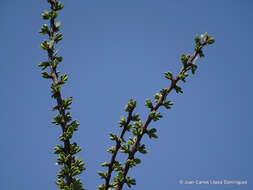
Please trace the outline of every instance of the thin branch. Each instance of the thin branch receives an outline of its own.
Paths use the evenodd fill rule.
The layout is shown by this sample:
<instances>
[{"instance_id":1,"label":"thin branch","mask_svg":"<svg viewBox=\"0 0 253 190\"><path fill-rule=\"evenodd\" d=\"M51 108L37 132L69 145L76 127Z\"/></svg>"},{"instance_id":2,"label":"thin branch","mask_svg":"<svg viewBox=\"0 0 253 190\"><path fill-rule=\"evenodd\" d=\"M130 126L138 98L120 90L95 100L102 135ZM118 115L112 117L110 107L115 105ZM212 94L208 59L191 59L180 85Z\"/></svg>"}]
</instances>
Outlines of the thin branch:
<instances>
[{"instance_id":1,"label":"thin branch","mask_svg":"<svg viewBox=\"0 0 253 190\"><path fill-rule=\"evenodd\" d=\"M193 60L197 57L200 52L201 51L194 51L194 53L193 54L189 56L189 58L187 62L183 67L176 77L171 80L171 84L170 85L167 89L167 93L160 96L160 97L158 101L155 106L150 110L153 111L157 111L160 107L167 96L175 87L177 83L180 79L180 75L185 72L192 66L193 62ZM142 130L143 132L141 134L137 135L137 139L133 146L132 147L131 151L130 151L127 159L134 159L135 153L138 151L138 147L144 134L145 134L148 127L148 126L152 120L152 119L149 114L144 124L142 126ZM122 190L123 186L124 185L126 181L126 177L130 167L129 163L128 162L125 165L124 169L123 167L123 178L125 179L118 183L115 189L116 190ZM201 48L207 45L207 38L205 38L205 40L200 44Z\"/></svg>"}]
</instances>

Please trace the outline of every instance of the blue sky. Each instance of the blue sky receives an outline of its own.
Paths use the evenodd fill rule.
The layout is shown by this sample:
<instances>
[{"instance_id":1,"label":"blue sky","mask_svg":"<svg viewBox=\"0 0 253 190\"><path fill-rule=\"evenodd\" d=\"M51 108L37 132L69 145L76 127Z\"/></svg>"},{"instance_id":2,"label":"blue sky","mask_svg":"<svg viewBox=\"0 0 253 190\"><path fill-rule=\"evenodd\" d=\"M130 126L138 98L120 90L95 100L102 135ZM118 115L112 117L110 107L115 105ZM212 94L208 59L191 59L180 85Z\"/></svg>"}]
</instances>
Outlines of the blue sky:
<instances>
[{"instance_id":1,"label":"blue sky","mask_svg":"<svg viewBox=\"0 0 253 190\"><path fill-rule=\"evenodd\" d=\"M74 96L71 115L81 123L80 128L73 138L84 150L78 155L85 161L87 170L80 176L87 190L97 189L98 185L103 183L97 174L97 170L102 170L101 163L110 159L106 149L113 145L108 136L109 132L119 132L118 123L120 116L125 114L123 108L131 97L137 100L137 111L143 119L147 117L147 110L144 106L145 99L150 98L161 88L166 88L170 84L163 77L163 73L167 71L178 72L180 68L180 53L192 53L194 45L193 40L194 35L206 32L215 37L216 43L212 46L205 48L206 57L198 60L199 67L195 76L189 77L187 83L182 85L184 93L180 95L172 93L168 98L175 103L172 110L161 109L164 118L150 126L158 129L158 140L143 139L150 153L144 156L140 156L142 163L130 171L130 176L137 178L137 185L132 188L149 190L160 189L219 190L236 189L251 190L253 177L252 150L253 136L252 101L253 91L252 82L253 4L251 0L215 0L211 1L195 0L188 1L164 0L131 0L127 1L109 0L63 1L65 7L59 16L62 26L64 38L59 47L63 62L58 69L63 73L69 74L69 80L63 89L63 97ZM59 167L55 165L56 157L53 153L53 148L57 143L61 130L50 123L55 113L50 110L55 103L50 97L50 82L40 77L39 62L47 59L46 53L38 48L44 37L37 32L44 22L41 18L41 12L49 7L46 0L34 1L5 0L0 2L1 44L0 48L1 56L1 91L0 96L2 104L1 116L2 128L0 142L2 148L0 160L1 172L0 171L1 188L10 190L45 189L58 189L54 183ZM248 180L248 185L181 185L177 182L181 180Z\"/></svg>"}]
</instances>

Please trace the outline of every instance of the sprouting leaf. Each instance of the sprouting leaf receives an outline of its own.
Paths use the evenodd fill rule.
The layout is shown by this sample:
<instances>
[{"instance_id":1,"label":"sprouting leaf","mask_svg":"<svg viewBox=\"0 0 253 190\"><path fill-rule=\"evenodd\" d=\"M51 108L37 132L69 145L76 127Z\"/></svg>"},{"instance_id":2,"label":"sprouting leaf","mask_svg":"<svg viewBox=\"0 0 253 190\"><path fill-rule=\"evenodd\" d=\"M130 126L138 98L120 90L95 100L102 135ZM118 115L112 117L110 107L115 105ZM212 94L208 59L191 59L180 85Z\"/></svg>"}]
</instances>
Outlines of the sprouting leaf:
<instances>
[{"instance_id":1,"label":"sprouting leaf","mask_svg":"<svg viewBox=\"0 0 253 190\"><path fill-rule=\"evenodd\" d=\"M166 101L165 103L164 101L162 105L167 109L170 109L173 104L173 102L171 101Z\"/></svg>"},{"instance_id":2,"label":"sprouting leaf","mask_svg":"<svg viewBox=\"0 0 253 190\"><path fill-rule=\"evenodd\" d=\"M43 72L41 73L43 78L49 79L52 78L51 75L50 76L47 72Z\"/></svg>"},{"instance_id":3,"label":"sprouting leaf","mask_svg":"<svg viewBox=\"0 0 253 190\"><path fill-rule=\"evenodd\" d=\"M58 43L61 39L62 41L63 35L61 33L57 33L54 38L55 42Z\"/></svg>"},{"instance_id":4,"label":"sprouting leaf","mask_svg":"<svg viewBox=\"0 0 253 190\"><path fill-rule=\"evenodd\" d=\"M50 17L50 15L48 11L43 11L42 16L42 17L44 20L48 20Z\"/></svg>"},{"instance_id":5,"label":"sprouting leaf","mask_svg":"<svg viewBox=\"0 0 253 190\"><path fill-rule=\"evenodd\" d=\"M60 27L61 23L60 21L59 21L55 23L55 27L58 28Z\"/></svg>"},{"instance_id":6,"label":"sprouting leaf","mask_svg":"<svg viewBox=\"0 0 253 190\"><path fill-rule=\"evenodd\" d=\"M39 62L41 63L37 65L40 67L42 67L42 70L44 70L49 66L49 62Z\"/></svg>"},{"instance_id":7,"label":"sprouting leaf","mask_svg":"<svg viewBox=\"0 0 253 190\"><path fill-rule=\"evenodd\" d=\"M151 111L149 115L150 117L153 121L157 121L161 118L163 117L160 113L154 110L152 111Z\"/></svg>"},{"instance_id":8,"label":"sprouting leaf","mask_svg":"<svg viewBox=\"0 0 253 190\"><path fill-rule=\"evenodd\" d=\"M205 34L201 34L201 39L204 41L205 40L207 36L207 32L203 33Z\"/></svg>"},{"instance_id":9,"label":"sprouting leaf","mask_svg":"<svg viewBox=\"0 0 253 190\"><path fill-rule=\"evenodd\" d=\"M215 42L214 38L210 37L208 37L208 39L207 44L210 45L214 43Z\"/></svg>"},{"instance_id":10,"label":"sprouting leaf","mask_svg":"<svg viewBox=\"0 0 253 190\"><path fill-rule=\"evenodd\" d=\"M40 48L44 50L48 50L49 46L48 42L45 40L44 40L42 44L41 43Z\"/></svg>"},{"instance_id":11,"label":"sprouting leaf","mask_svg":"<svg viewBox=\"0 0 253 190\"><path fill-rule=\"evenodd\" d=\"M39 32L39 33L44 34L48 34L49 33L49 29L47 25L45 24L43 24L40 31Z\"/></svg>"},{"instance_id":12,"label":"sprouting leaf","mask_svg":"<svg viewBox=\"0 0 253 190\"><path fill-rule=\"evenodd\" d=\"M191 67L192 74L195 74L195 72L197 69L197 65L193 64Z\"/></svg>"},{"instance_id":13,"label":"sprouting leaf","mask_svg":"<svg viewBox=\"0 0 253 190\"><path fill-rule=\"evenodd\" d=\"M174 88L177 93L183 93L182 89L180 88L182 87L176 86Z\"/></svg>"},{"instance_id":14,"label":"sprouting leaf","mask_svg":"<svg viewBox=\"0 0 253 190\"><path fill-rule=\"evenodd\" d=\"M165 72L164 74L165 78L169 79L170 80L174 79L173 78L173 76L171 72Z\"/></svg>"},{"instance_id":15,"label":"sprouting leaf","mask_svg":"<svg viewBox=\"0 0 253 190\"><path fill-rule=\"evenodd\" d=\"M99 171L98 174L102 179L105 179L106 177L105 173L101 171Z\"/></svg>"},{"instance_id":16,"label":"sprouting leaf","mask_svg":"<svg viewBox=\"0 0 253 190\"><path fill-rule=\"evenodd\" d=\"M64 6L61 2L56 2L56 10L59 11L57 10L61 10L65 7Z\"/></svg>"},{"instance_id":17,"label":"sprouting leaf","mask_svg":"<svg viewBox=\"0 0 253 190\"><path fill-rule=\"evenodd\" d=\"M187 64L188 58L185 54L182 54L180 58L181 58L182 64L185 65Z\"/></svg>"},{"instance_id":18,"label":"sprouting leaf","mask_svg":"<svg viewBox=\"0 0 253 190\"><path fill-rule=\"evenodd\" d=\"M145 106L151 109L153 108L153 105L151 100L150 99L146 99L146 103Z\"/></svg>"},{"instance_id":19,"label":"sprouting leaf","mask_svg":"<svg viewBox=\"0 0 253 190\"><path fill-rule=\"evenodd\" d=\"M53 20L57 18L58 14L56 11L51 11L49 14L50 18Z\"/></svg>"}]
</instances>

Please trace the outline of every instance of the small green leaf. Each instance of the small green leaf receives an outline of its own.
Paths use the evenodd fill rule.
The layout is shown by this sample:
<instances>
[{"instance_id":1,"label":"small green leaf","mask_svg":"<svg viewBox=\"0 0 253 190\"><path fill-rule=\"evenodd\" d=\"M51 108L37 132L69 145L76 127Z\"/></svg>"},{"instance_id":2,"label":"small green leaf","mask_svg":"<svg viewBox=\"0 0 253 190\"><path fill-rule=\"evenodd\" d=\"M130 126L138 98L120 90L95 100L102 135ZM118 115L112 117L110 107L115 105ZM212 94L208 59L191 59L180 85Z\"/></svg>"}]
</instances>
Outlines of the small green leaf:
<instances>
[{"instance_id":1,"label":"small green leaf","mask_svg":"<svg viewBox=\"0 0 253 190\"><path fill-rule=\"evenodd\" d=\"M162 105L167 109L170 109L173 104L173 102L171 101L166 101L165 103L164 101Z\"/></svg>"},{"instance_id":2,"label":"small green leaf","mask_svg":"<svg viewBox=\"0 0 253 190\"><path fill-rule=\"evenodd\" d=\"M50 76L47 72L43 72L41 73L43 78L49 79L52 78L51 75Z\"/></svg>"},{"instance_id":3,"label":"small green leaf","mask_svg":"<svg viewBox=\"0 0 253 190\"><path fill-rule=\"evenodd\" d=\"M121 116L119 123L121 127L125 126L126 122L125 118L123 117L125 116Z\"/></svg>"},{"instance_id":4,"label":"small green leaf","mask_svg":"<svg viewBox=\"0 0 253 190\"><path fill-rule=\"evenodd\" d=\"M182 87L176 86L174 88L177 93L183 93L182 89L180 88Z\"/></svg>"},{"instance_id":5,"label":"small green leaf","mask_svg":"<svg viewBox=\"0 0 253 190\"><path fill-rule=\"evenodd\" d=\"M39 62L41 63L37 65L40 67L42 67L42 70L44 70L49 66L49 62Z\"/></svg>"},{"instance_id":6,"label":"small green leaf","mask_svg":"<svg viewBox=\"0 0 253 190\"><path fill-rule=\"evenodd\" d=\"M49 14L50 18L53 20L57 18L58 14L56 11L51 11Z\"/></svg>"},{"instance_id":7,"label":"small green leaf","mask_svg":"<svg viewBox=\"0 0 253 190\"><path fill-rule=\"evenodd\" d=\"M151 100L150 99L146 99L146 103L145 106L151 109L153 108L153 105Z\"/></svg>"},{"instance_id":8,"label":"small green leaf","mask_svg":"<svg viewBox=\"0 0 253 190\"><path fill-rule=\"evenodd\" d=\"M167 96L168 92L168 89L164 88L160 90L161 95L163 96Z\"/></svg>"},{"instance_id":9,"label":"small green leaf","mask_svg":"<svg viewBox=\"0 0 253 190\"><path fill-rule=\"evenodd\" d=\"M185 80L188 75L188 74L184 72L179 75L180 80L183 80L181 81L186 82L186 80Z\"/></svg>"},{"instance_id":10,"label":"small green leaf","mask_svg":"<svg viewBox=\"0 0 253 190\"><path fill-rule=\"evenodd\" d=\"M105 173L101 171L99 171L98 174L102 179L105 179L106 177Z\"/></svg>"},{"instance_id":11,"label":"small green leaf","mask_svg":"<svg viewBox=\"0 0 253 190\"><path fill-rule=\"evenodd\" d=\"M200 58L205 56L204 55L204 54L202 50L200 50L198 51Z\"/></svg>"},{"instance_id":12,"label":"small green leaf","mask_svg":"<svg viewBox=\"0 0 253 190\"><path fill-rule=\"evenodd\" d=\"M117 135L112 133L110 133L110 139L114 141L118 139Z\"/></svg>"},{"instance_id":13,"label":"small green leaf","mask_svg":"<svg viewBox=\"0 0 253 190\"><path fill-rule=\"evenodd\" d=\"M116 150L116 148L117 147L113 146L111 147L106 151L112 154L114 154Z\"/></svg>"},{"instance_id":14,"label":"small green leaf","mask_svg":"<svg viewBox=\"0 0 253 190\"><path fill-rule=\"evenodd\" d=\"M42 17L44 20L48 20L50 17L50 15L48 11L43 11L42 16Z\"/></svg>"},{"instance_id":15,"label":"small green leaf","mask_svg":"<svg viewBox=\"0 0 253 190\"><path fill-rule=\"evenodd\" d=\"M185 54L182 54L180 58L181 58L182 64L185 65L187 64L188 58Z\"/></svg>"},{"instance_id":16,"label":"small green leaf","mask_svg":"<svg viewBox=\"0 0 253 190\"><path fill-rule=\"evenodd\" d=\"M208 39L207 44L210 45L214 43L215 42L214 38L210 37L208 37Z\"/></svg>"},{"instance_id":17,"label":"small green leaf","mask_svg":"<svg viewBox=\"0 0 253 190\"><path fill-rule=\"evenodd\" d=\"M192 74L195 74L195 72L197 69L197 65L193 64L191 67Z\"/></svg>"},{"instance_id":18,"label":"small green leaf","mask_svg":"<svg viewBox=\"0 0 253 190\"><path fill-rule=\"evenodd\" d=\"M100 165L103 167L108 167L109 165L109 163L107 162L105 162Z\"/></svg>"},{"instance_id":19,"label":"small green leaf","mask_svg":"<svg viewBox=\"0 0 253 190\"><path fill-rule=\"evenodd\" d=\"M67 82L68 78L67 74L63 74L60 78L59 84L65 84Z\"/></svg>"},{"instance_id":20,"label":"small green leaf","mask_svg":"<svg viewBox=\"0 0 253 190\"><path fill-rule=\"evenodd\" d=\"M153 138L157 138L159 137L155 134L157 130L154 128L151 129L146 131L146 132L150 139Z\"/></svg>"},{"instance_id":21,"label":"small green leaf","mask_svg":"<svg viewBox=\"0 0 253 190\"><path fill-rule=\"evenodd\" d=\"M173 76L171 72L165 72L164 74L165 78L169 79L170 80L174 79L173 78Z\"/></svg>"},{"instance_id":22,"label":"small green leaf","mask_svg":"<svg viewBox=\"0 0 253 190\"><path fill-rule=\"evenodd\" d=\"M200 40L199 36L195 35L195 36L194 40L196 45L200 45Z\"/></svg>"},{"instance_id":23,"label":"small green leaf","mask_svg":"<svg viewBox=\"0 0 253 190\"><path fill-rule=\"evenodd\" d=\"M58 43L61 39L62 41L63 35L61 33L57 33L54 38L55 42Z\"/></svg>"},{"instance_id":24,"label":"small green leaf","mask_svg":"<svg viewBox=\"0 0 253 190\"><path fill-rule=\"evenodd\" d=\"M61 2L56 2L56 10L59 11L57 10L61 10L65 7L64 6Z\"/></svg>"},{"instance_id":25,"label":"small green leaf","mask_svg":"<svg viewBox=\"0 0 253 190\"><path fill-rule=\"evenodd\" d=\"M153 111L151 111L149 115L152 120L154 121L158 121L159 119L163 117L160 113L155 111L154 109Z\"/></svg>"},{"instance_id":26,"label":"small green leaf","mask_svg":"<svg viewBox=\"0 0 253 190\"><path fill-rule=\"evenodd\" d=\"M55 23L55 27L58 28L60 27L61 23L60 21L59 21Z\"/></svg>"},{"instance_id":27,"label":"small green leaf","mask_svg":"<svg viewBox=\"0 0 253 190\"><path fill-rule=\"evenodd\" d=\"M44 34L48 34L49 33L49 29L47 25L45 24L43 24L40 31L39 32L39 33Z\"/></svg>"},{"instance_id":28,"label":"small green leaf","mask_svg":"<svg viewBox=\"0 0 253 190\"><path fill-rule=\"evenodd\" d=\"M203 40L205 40L207 36L207 32L203 33L205 34L201 34L201 40L205 41Z\"/></svg>"},{"instance_id":29,"label":"small green leaf","mask_svg":"<svg viewBox=\"0 0 253 190\"><path fill-rule=\"evenodd\" d=\"M40 48L44 50L48 50L49 46L49 43L48 45L47 41L44 40L42 44L41 43Z\"/></svg>"}]
</instances>

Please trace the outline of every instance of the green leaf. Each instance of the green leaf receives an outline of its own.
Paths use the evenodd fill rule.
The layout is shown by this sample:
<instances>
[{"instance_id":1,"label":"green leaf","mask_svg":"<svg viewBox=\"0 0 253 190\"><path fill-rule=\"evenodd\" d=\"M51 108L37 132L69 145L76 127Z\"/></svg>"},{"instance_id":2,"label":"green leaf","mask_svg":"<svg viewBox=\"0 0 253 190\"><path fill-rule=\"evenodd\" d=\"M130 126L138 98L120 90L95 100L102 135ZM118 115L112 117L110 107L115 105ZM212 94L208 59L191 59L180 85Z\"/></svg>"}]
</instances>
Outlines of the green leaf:
<instances>
[{"instance_id":1,"label":"green leaf","mask_svg":"<svg viewBox=\"0 0 253 190\"><path fill-rule=\"evenodd\" d=\"M137 113L133 114L131 120L134 121L140 121L141 120L139 115L140 114Z\"/></svg>"},{"instance_id":2,"label":"green leaf","mask_svg":"<svg viewBox=\"0 0 253 190\"><path fill-rule=\"evenodd\" d=\"M64 6L61 2L56 2L56 10L59 11L57 10L61 10L65 7Z\"/></svg>"},{"instance_id":3,"label":"green leaf","mask_svg":"<svg viewBox=\"0 0 253 190\"><path fill-rule=\"evenodd\" d=\"M56 11L51 11L49 14L50 18L53 20L57 18L58 14Z\"/></svg>"},{"instance_id":4,"label":"green leaf","mask_svg":"<svg viewBox=\"0 0 253 190\"><path fill-rule=\"evenodd\" d=\"M67 82L68 78L67 74L63 74L60 78L59 84L65 84Z\"/></svg>"},{"instance_id":5,"label":"green leaf","mask_svg":"<svg viewBox=\"0 0 253 190\"><path fill-rule=\"evenodd\" d=\"M154 121L158 121L159 119L163 117L160 113L155 111L154 109L153 111L151 111L149 115L152 120Z\"/></svg>"},{"instance_id":6,"label":"green leaf","mask_svg":"<svg viewBox=\"0 0 253 190\"><path fill-rule=\"evenodd\" d=\"M39 33L44 34L48 34L49 33L49 29L47 25L45 24L43 24L40 31L39 32Z\"/></svg>"},{"instance_id":7,"label":"green leaf","mask_svg":"<svg viewBox=\"0 0 253 190\"><path fill-rule=\"evenodd\" d=\"M54 149L54 154L59 154L64 153L64 148L60 145L56 145Z\"/></svg>"},{"instance_id":8,"label":"green leaf","mask_svg":"<svg viewBox=\"0 0 253 190\"><path fill-rule=\"evenodd\" d=\"M181 58L182 64L185 65L187 64L188 58L185 54L182 54L180 58Z\"/></svg>"},{"instance_id":9,"label":"green leaf","mask_svg":"<svg viewBox=\"0 0 253 190\"><path fill-rule=\"evenodd\" d=\"M50 76L47 72L43 72L41 73L43 78L50 79L52 78L51 75Z\"/></svg>"},{"instance_id":10,"label":"green leaf","mask_svg":"<svg viewBox=\"0 0 253 190\"><path fill-rule=\"evenodd\" d=\"M157 138L159 137L155 134L157 130L154 128L151 129L146 131L146 132L150 139L153 138Z\"/></svg>"},{"instance_id":11,"label":"green leaf","mask_svg":"<svg viewBox=\"0 0 253 190\"><path fill-rule=\"evenodd\" d=\"M215 42L214 38L210 37L208 37L208 39L207 44L210 45L214 43Z\"/></svg>"},{"instance_id":12,"label":"green leaf","mask_svg":"<svg viewBox=\"0 0 253 190\"><path fill-rule=\"evenodd\" d=\"M110 133L110 140L116 141L117 139L118 141L118 138L116 134Z\"/></svg>"},{"instance_id":13,"label":"green leaf","mask_svg":"<svg viewBox=\"0 0 253 190\"><path fill-rule=\"evenodd\" d=\"M201 40L205 41L203 40L205 40L207 36L207 32L203 33L205 34L201 34Z\"/></svg>"},{"instance_id":14,"label":"green leaf","mask_svg":"<svg viewBox=\"0 0 253 190\"><path fill-rule=\"evenodd\" d=\"M132 99L131 98L129 102L125 107L125 111L128 112L132 111L136 106L136 101Z\"/></svg>"},{"instance_id":15,"label":"green leaf","mask_svg":"<svg viewBox=\"0 0 253 190\"><path fill-rule=\"evenodd\" d=\"M43 11L42 16L42 17L44 20L48 20L50 17L50 15L48 11Z\"/></svg>"},{"instance_id":16,"label":"green leaf","mask_svg":"<svg viewBox=\"0 0 253 190\"><path fill-rule=\"evenodd\" d=\"M44 70L49 66L49 62L39 62L41 63L37 65L40 67L42 67L42 70Z\"/></svg>"},{"instance_id":17,"label":"green leaf","mask_svg":"<svg viewBox=\"0 0 253 190\"><path fill-rule=\"evenodd\" d=\"M184 72L179 75L180 80L182 80L183 82L187 82L185 80L187 76L188 78L188 74Z\"/></svg>"},{"instance_id":18,"label":"green leaf","mask_svg":"<svg viewBox=\"0 0 253 190\"><path fill-rule=\"evenodd\" d=\"M122 171L122 167L123 168L120 162L116 161L115 161L112 167L113 170L116 171Z\"/></svg>"},{"instance_id":19,"label":"green leaf","mask_svg":"<svg viewBox=\"0 0 253 190\"><path fill-rule=\"evenodd\" d=\"M60 21L59 21L55 23L55 27L58 28L60 27L61 23Z\"/></svg>"},{"instance_id":20,"label":"green leaf","mask_svg":"<svg viewBox=\"0 0 253 190\"><path fill-rule=\"evenodd\" d=\"M153 105L151 100L150 99L146 99L146 101L145 106L151 109L153 109Z\"/></svg>"},{"instance_id":21,"label":"green leaf","mask_svg":"<svg viewBox=\"0 0 253 190\"><path fill-rule=\"evenodd\" d=\"M137 149L140 153L144 154L148 153L148 151L144 149L146 149L146 148L145 144L141 144L143 145L139 145Z\"/></svg>"},{"instance_id":22,"label":"green leaf","mask_svg":"<svg viewBox=\"0 0 253 190\"><path fill-rule=\"evenodd\" d=\"M78 144L74 142L74 143L71 144L70 149L70 154L72 155L76 154L81 151L81 148L77 145Z\"/></svg>"},{"instance_id":23,"label":"green leaf","mask_svg":"<svg viewBox=\"0 0 253 190\"><path fill-rule=\"evenodd\" d=\"M74 98L71 97L67 99L63 99L62 102L62 106L64 110L69 110L70 108L71 103L72 105L72 99Z\"/></svg>"},{"instance_id":24,"label":"green leaf","mask_svg":"<svg viewBox=\"0 0 253 190\"><path fill-rule=\"evenodd\" d=\"M174 88L177 94L178 93L183 93L182 89L180 88L182 87L176 86Z\"/></svg>"},{"instance_id":25,"label":"green leaf","mask_svg":"<svg viewBox=\"0 0 253 190\"><path fill-rule=\"evenodd\" d=\"M197 65L193 64L191 67L192 74L195 74L195 72L197 69Z\"/></svg>"},{"instance_id":26,"label":"green leaf","mask_svg":"<svg viewBox=\"0 0 253 190\"><path fill-rule=\"evenodd\" d=\"M44 50L48 50L49 46L49 43L48 45L47 41L44 40L42 44L40 46L41 49Z\"/></svg>"},{"instance_id":27,"label":"green leaf","mask_svg":"<svg viewBox=\"0 0 253 190\"><path fill-rule=\"evenodd\" d=\"M164 101L162 105L167 109L170 109L173 104L173 102L171 101L166 101L165 103Z\"/></svg>"},{"instance_id":28,"label":"green leaf","mask_svg":"<svg viewBox=\"0 0 253 190\"><path fill-rule=\"evenodd\" d=\"M199 36L195 35L194 41L195 41L196 46L199 45L200 45L200 40Z\"/></svg>"},{"instance_id":29,"label":"green leaf","mask_svg":"<svg viewBox=\"0 0 253 190\"><path fill-rule=\"evenodd\" d=\"M58 43L61 39L62 41L63 35L61 33L57 33L54 38L55 42Z\"/></svg>"},{"instance_id":30,"label":"green leaf","mask_svg":"<svg viewBox=\"0 0 253 190\"><path fill-rule=\"evenodd\" d=\"M198 51L200 58L205 56L204 55L204 54L202 50L200 50Z\"/></svg>"},{"instance_id":31,"label":"green leaf","mask_svg":"<svg viewBox=\"0 0 253 190\"><path fill-rule=\"evenodd\" d=\"M135 179L131 179L128 175L126 178L126 183L130 189L132 185L136 185L136 180Z\"/></svg>"},{"instance_id":32,"label":"green leaf","mask_svg":"<svg viewBox=\"0 0 253 190\"><path fill-rule=\"evenodd\" d=\"M126 122L125 118L123 117L125 116L121 116L119 123L121 127L125 126Z\"/></svg>"},{"instance_id":33,"label":"green leaf","mask_svg":"<svg viewBox=\"0 0 253 190\"><path fill-rule=\"evenodd\" d=\"M160 94L158 93L157 92L154 96L155 102L159 102L158 101L160 98Z\"/></svg>"},{"instance_id":34,"label":"green leaf","mask_svg":"<svg viewBox=\"0 0 253 190\"><path fill-rule=\"evenodd\" d=\"M104 172L100 171L99 170L98 175L102 178L100 179L105 179L106 178L106 174Z\"/></svg>"},{"instance_id":35,"label":"green leaf","mask_svg":"<svg viewBox=\"0 0 253 190\"><path fill-rule=\"evenodd\" d=\"M61 61L62 63L63 58L61 57L56 57L55 60L54 68L56 68Z\"/></svg>"},{"instance_id":36,"label":"green leaf","mask_svg":"<svg viewBox=\"0 0 253 190\"><path fill-rule=\"evenodd\" d=\"M109 165L109 163L107 162L105 162L100 165L103 167L108 167Z\"/></svg>"},{"instance_id":37,"label":"green leaf","mask_svg":"<svg viewBox=\"0 0 253 190\"><path fill-rule=\"evenodd\" d=\"M168 92L168 89L164 88L160 90L161 95L163 96L167 96Z\"/></svg>"},{"instance_id":38,"label":"green leaf","mask_svg":"<svg viewBox=\"0 0 253 190\"><path fill-rule=\"evenodd\" d=\"M114 154L116 150L116 148L117 147L113 146L111 147L106 151L112 154Z\"/></svg>"},{"instance_id":39,"label":"green leaf","mask_svg":"<svg viewBox=\"0 0 253 190\"><path fill-rule=\"evenodd\" d=\"M165 78L169 79L170 80L174 79L173 78L173 76L171 72L165 72L164 74Z\"/></svg>"},{"instance_id":40,"label":"green leaf","mask_svg":"<svg viewBox=\"0 0 253 190\"><path fill-rule=\"evenodd\" d=\"M129 153L130 151L130 146L128 145L122 144L124 145L121 145L120 149L121 147L120 152L125 153Z\"/></svg>"}]
</instances>

